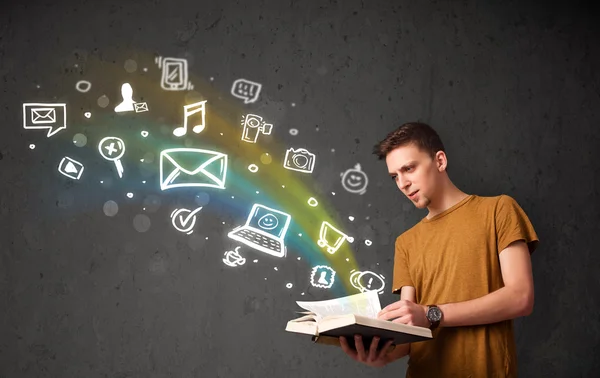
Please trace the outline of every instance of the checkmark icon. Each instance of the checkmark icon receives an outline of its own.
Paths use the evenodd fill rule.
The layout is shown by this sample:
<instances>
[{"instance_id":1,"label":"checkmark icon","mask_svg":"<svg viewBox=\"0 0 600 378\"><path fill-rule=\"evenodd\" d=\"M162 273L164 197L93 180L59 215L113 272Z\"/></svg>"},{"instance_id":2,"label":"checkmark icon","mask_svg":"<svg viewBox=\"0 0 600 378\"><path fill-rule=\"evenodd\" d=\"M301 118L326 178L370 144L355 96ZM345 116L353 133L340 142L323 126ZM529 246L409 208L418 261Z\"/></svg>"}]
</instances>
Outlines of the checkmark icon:
<instances>
[{"instance_id":1,"label":"checkmark icon","mask_svg":"<svg viewBox=\"0 0 600 378\"><path fill-rule=\"evenodd\" d=\"M176 209L172 212L171 216L173 225L178 231L190 234L193 232L193 228L196 222L196 214L203 208L200 207L192 211L188 209ZM184 213L190 213L186 216L182 215Z\"/></svg>"}]
</instances>

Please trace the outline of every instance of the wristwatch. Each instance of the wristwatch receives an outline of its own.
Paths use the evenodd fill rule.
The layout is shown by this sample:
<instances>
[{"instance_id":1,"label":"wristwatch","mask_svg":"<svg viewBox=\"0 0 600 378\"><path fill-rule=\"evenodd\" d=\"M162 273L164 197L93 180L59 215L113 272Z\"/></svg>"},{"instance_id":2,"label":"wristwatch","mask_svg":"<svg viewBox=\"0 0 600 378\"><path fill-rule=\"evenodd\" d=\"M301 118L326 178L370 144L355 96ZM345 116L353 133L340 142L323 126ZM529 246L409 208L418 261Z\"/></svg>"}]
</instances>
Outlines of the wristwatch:
<instances>
[{"instance_id":1,"label":"wristwatch","mask_svg":"<svg viewBox=\"0 0 600 378\"><path fill-rule=\"evenodd\" d=\"M432 330L438 327L442 318L443 314L440 308L436 305L431 305L427 306L426 316L430 323L430 327L428 327Z\"/></svg>"}]
</instances>

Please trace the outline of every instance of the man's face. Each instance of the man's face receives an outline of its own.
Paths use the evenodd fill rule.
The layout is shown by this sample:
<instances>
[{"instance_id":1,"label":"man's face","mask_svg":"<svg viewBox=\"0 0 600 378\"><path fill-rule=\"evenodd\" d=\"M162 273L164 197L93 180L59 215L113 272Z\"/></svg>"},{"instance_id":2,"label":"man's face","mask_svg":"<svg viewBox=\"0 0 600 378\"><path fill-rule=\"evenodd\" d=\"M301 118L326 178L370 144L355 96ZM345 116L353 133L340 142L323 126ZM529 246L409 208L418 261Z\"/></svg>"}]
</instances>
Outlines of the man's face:
<instances>
[{"instance_id":1,"label":"man's face","mask_svg":"<svg viewBox=\"0 0 600 378\"><path fill-rule=\"evenodd\" d=\"M428 154L420 150L414 143L394 149L386 157L386 162L389 174L396 183L399 189L414 203L417 208L421 209L425 208L431 203L431 199L434 193L439 172L436 167L435 163ZM412 196L409 196L415 192L418 192Z\"/></svg>"}]
</instances>

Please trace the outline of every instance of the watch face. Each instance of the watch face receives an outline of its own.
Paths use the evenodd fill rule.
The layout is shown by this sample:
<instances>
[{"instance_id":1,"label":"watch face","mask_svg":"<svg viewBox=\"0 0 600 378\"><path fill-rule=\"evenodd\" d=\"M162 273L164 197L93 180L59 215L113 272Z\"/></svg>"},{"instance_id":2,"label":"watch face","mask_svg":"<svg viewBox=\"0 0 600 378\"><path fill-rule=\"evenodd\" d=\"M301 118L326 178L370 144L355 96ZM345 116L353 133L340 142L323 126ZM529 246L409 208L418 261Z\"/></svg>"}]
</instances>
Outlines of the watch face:
<instances>
[{"instance_id":1,"label":"watch face","mask_svg":"<svg viewBox=\"0 0 600 378\"><path fill-rule=\"evenodd\" d=\"M428 317L431 321L435 322L441 320L442 314L441 310L437 307L430 307L428 313Z\"/></svg>"}]
</instances>

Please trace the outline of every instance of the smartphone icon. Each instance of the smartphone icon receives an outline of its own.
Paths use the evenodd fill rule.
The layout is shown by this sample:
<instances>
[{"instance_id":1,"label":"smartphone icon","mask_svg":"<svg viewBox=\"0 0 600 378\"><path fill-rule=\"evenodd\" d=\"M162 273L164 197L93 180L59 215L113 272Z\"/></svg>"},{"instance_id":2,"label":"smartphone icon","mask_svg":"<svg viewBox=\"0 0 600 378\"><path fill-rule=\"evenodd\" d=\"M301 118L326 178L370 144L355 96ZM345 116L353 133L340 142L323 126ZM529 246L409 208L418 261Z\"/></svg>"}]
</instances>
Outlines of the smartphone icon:
<instances>
[{"instance_id":1,"label":"smartphone icon","mask_svg":"<svg viewBox=\"0 0 600 378\"><path fill-rule=\"evenodd\" d=\"M166 90L176 91L190 89L188 83L188 65L186 59L174 58L168 57L163 59L162 60L162 70L161 87Z\"/></svg>"}]
</instances>

